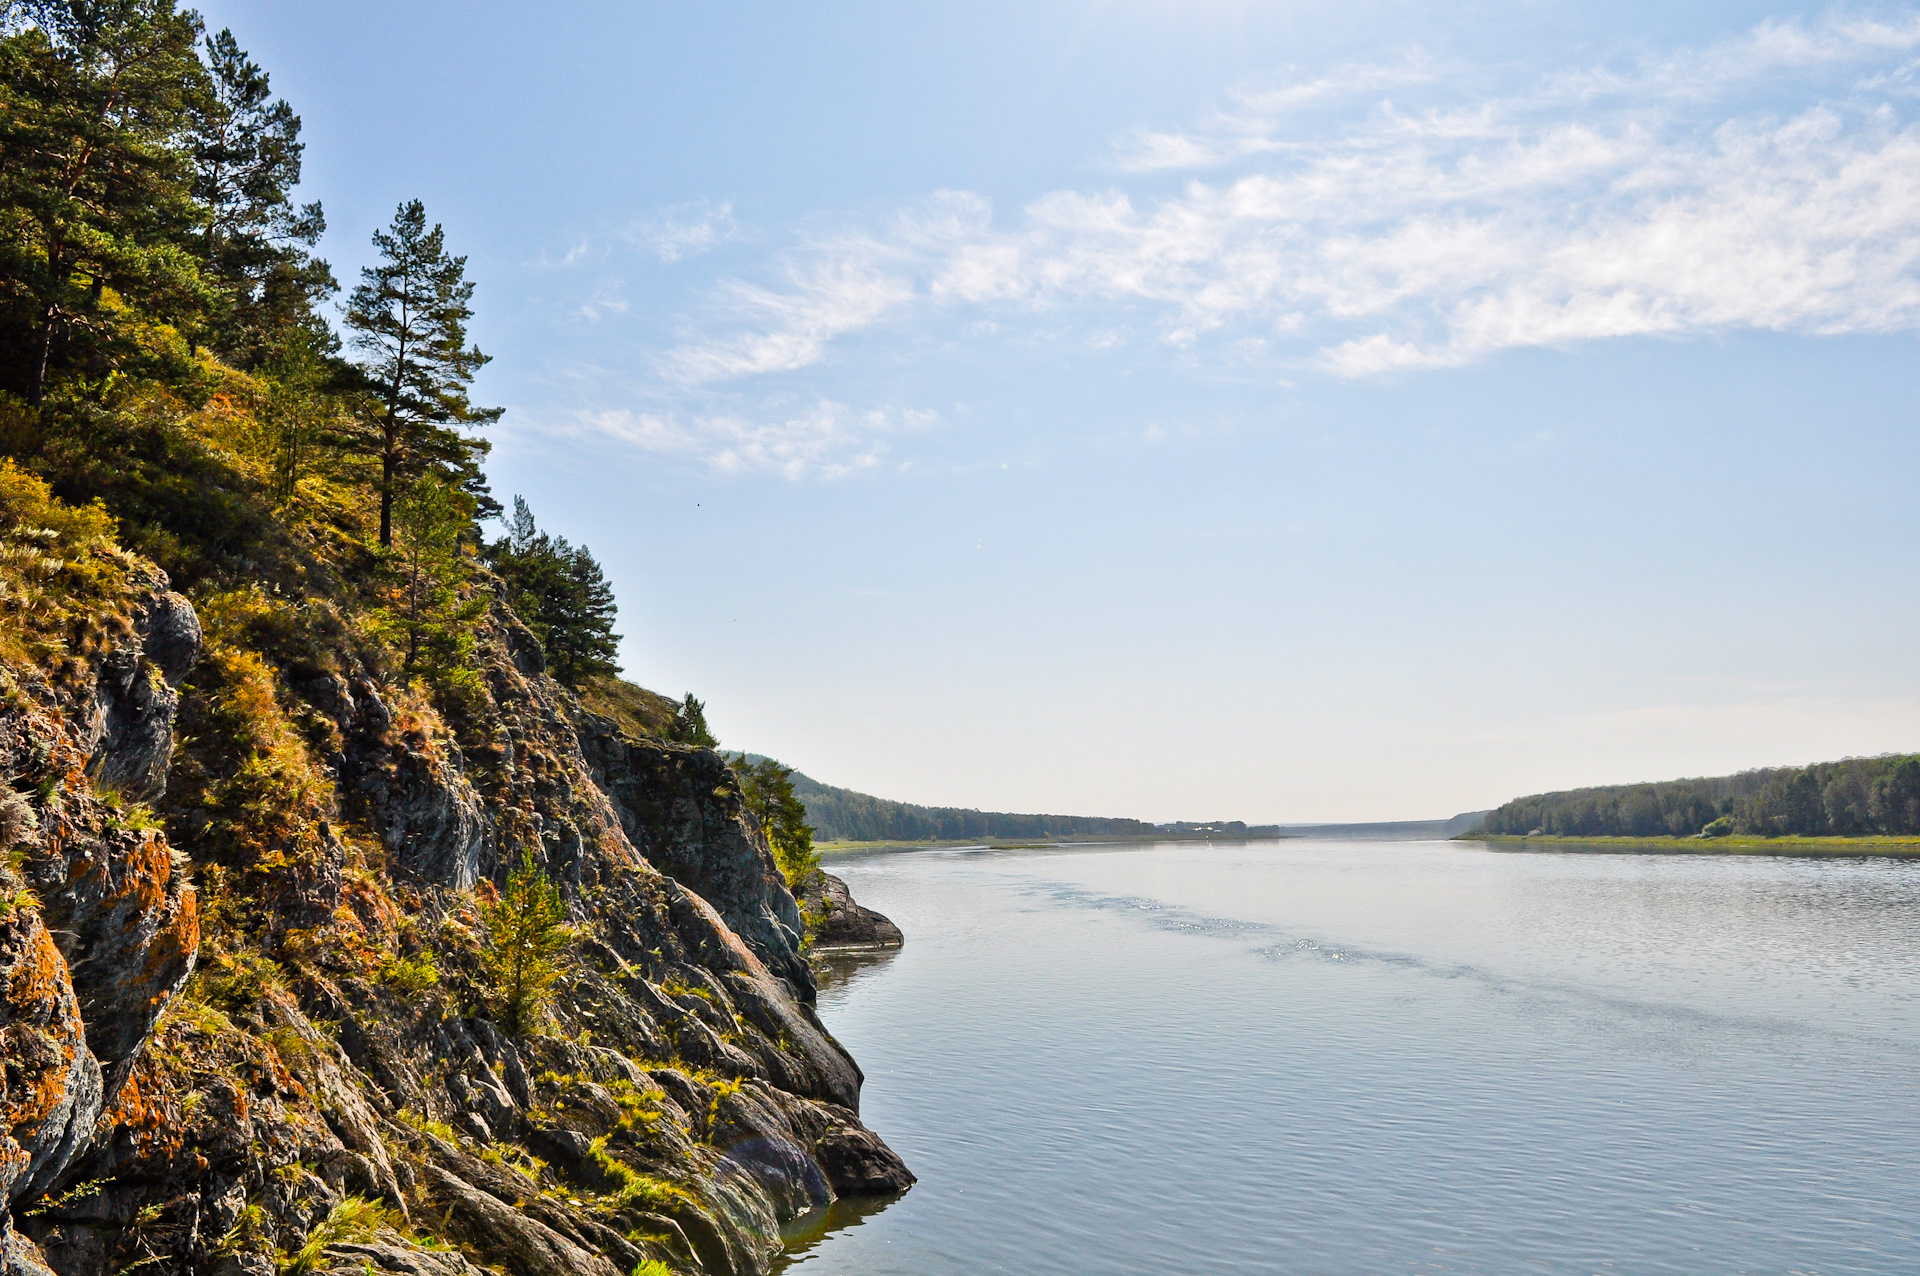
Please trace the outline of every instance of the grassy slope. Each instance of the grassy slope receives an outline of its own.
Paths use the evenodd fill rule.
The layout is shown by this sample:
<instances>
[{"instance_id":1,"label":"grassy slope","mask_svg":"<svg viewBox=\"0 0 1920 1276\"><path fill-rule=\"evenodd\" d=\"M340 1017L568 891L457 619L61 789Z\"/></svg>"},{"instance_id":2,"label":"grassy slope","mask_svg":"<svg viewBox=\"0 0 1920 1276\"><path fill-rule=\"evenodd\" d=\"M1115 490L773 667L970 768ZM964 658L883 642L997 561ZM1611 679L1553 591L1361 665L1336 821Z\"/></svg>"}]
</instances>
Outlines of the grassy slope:
<instances>
[{"instance_id":1,"label":"grassy slope","mask_svg":"<svg viewBox=\"0 0 1920 1276\"><path fill-rule=\"evenodd\" d=\"M1673 837L1580 837L1468 834L1457 835L1456 841L1541 849L1702 854L1752 854L1920 857L1920 838L1881 836L1851 837L1782 836L1769 838L1737 836L1719 838Z\"/></svg>"},{"instance_id":2,"label":"grassy slope","mask_svg":"<svg viewBox=\"0 0 1920 1276\"><path fill-rule=\"evenodd\" d=\"M614 676L598 676L582 680L575 693L583 708L613 720L624 733L639 739L662 738L678 704L670 698Z\"/></svg>"}]
</instances>

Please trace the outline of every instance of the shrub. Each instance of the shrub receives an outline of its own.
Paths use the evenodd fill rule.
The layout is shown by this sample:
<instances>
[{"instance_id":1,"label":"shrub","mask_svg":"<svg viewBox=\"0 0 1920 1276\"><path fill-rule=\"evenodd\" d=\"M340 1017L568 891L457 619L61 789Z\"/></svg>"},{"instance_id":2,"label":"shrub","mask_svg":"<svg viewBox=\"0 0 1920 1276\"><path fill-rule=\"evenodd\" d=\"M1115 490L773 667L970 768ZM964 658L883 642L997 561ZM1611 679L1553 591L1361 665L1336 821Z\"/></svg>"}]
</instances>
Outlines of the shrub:
<instances>
[{"instance_id":1,"label":"shrub","mask_svg":"<svg viewBox=\"0 0 1920 1276\"><path fill-rule=\"evenodd\" d=\"M382 966L379 975L381 982L407 994L418 995L439 983L440 975L430 950L423 950L418 957L411 959L397 955L389 957Z\"/></svg>"}]
</instances>

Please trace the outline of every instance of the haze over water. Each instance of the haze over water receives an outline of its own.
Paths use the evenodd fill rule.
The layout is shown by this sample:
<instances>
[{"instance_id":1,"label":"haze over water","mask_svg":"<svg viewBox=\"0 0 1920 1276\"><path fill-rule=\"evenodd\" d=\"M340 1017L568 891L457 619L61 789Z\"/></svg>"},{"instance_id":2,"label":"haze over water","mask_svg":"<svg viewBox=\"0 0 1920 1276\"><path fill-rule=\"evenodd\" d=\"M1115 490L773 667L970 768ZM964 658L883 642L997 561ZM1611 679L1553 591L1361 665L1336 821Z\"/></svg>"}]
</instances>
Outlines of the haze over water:
<instances>
[{"instance_id":1,"label":"haze over water","mask_svg":"<svg viewBox=\"0 0 1920 1276\"><path fill-rule=\"evenodd\" d=\"M921 1177L894 1205L795 1246L791 1271L822 1276L943 1276L948 1273L1901 1272L1920 1270L1920 864L1869 860L1507 853L1459 843L1280 843L876 855L833 863L859 899L902 924L907 947L825 989L820 1014L866 1069L863 1113Z\"/></svg>"}]
</instances>

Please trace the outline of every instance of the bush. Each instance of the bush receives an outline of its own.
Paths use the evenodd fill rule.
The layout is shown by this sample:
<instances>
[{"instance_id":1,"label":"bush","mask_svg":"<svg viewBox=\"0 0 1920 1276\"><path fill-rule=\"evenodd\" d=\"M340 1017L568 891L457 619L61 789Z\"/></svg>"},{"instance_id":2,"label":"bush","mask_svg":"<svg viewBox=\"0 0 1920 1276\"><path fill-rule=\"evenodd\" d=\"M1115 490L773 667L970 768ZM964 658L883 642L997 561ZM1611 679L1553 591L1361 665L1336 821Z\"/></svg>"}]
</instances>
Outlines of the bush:
<instances>
[{"instance_id":1,"label":"bush","mask_svg":"<svg viewBox=\"0 0 1920 1276\"><path fill-rule=\"evenodd\" d=\"M389 957L383 964L379 973L381 982L402 992L413 995L422 994L439 983L440 975L431 952L423 950L418 957L411 959L397 955Z\"/></svg>"}]
</instances>

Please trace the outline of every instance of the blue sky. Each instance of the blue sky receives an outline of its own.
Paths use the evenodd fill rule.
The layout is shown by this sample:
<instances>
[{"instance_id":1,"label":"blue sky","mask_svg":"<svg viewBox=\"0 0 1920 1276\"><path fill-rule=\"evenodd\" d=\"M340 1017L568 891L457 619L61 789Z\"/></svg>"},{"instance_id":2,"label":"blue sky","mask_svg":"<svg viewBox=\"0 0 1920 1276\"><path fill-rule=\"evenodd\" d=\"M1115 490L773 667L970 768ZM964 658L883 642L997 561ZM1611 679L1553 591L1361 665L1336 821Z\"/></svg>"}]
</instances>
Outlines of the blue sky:
<instances>
[{"instance_id":1,"label":"blue sky","mask_svg":"<svg viewBox=\"0 0 1920 1276\"><path fill-rule=\"evenodd\" d=\"M1920 10L1750 5L1025 0L955 5L224 3L202 10L234 31L306 120L307 196L326 203L329 259L349 283L397 201L422 197L478 281L479 401L507 405L490 468L498 493L526 495L544 524L592 547L619 591L627 674L648 687L703 695L724 744L774 754L820 779L911 801L1156 818L1357 819L1439 816L1546 789L1920 748L1915 662L1920 260Z\"/></svg>"}]
</instances>

